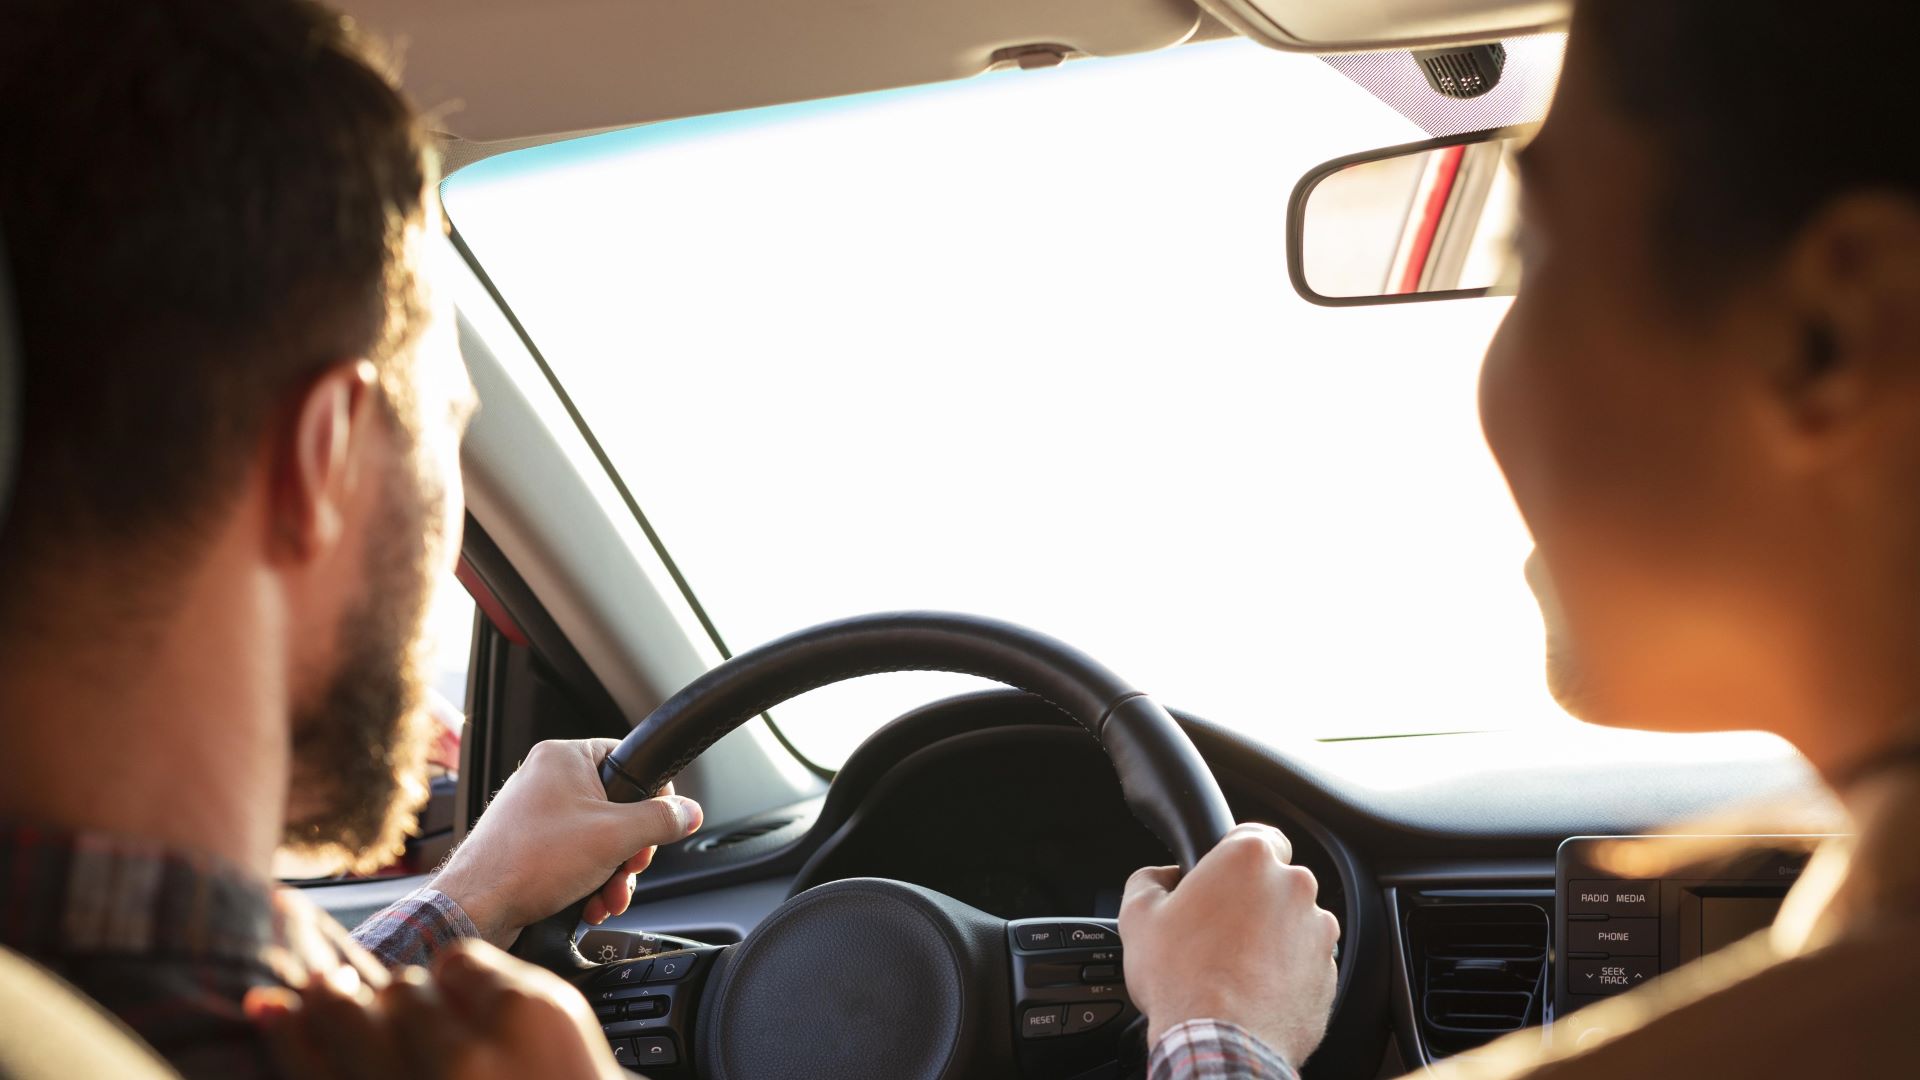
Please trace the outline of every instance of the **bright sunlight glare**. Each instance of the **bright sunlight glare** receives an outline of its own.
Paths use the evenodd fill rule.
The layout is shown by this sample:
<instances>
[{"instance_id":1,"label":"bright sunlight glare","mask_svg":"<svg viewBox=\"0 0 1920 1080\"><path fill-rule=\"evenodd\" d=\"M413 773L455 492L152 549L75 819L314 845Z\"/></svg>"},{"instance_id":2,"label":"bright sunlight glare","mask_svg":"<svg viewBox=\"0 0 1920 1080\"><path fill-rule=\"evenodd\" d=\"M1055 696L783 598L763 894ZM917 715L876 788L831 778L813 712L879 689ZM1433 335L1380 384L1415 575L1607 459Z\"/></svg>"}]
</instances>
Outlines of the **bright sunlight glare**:
<instances>
[{"instance_id":1,"label":"bright sunlight glare","mask_svg":"<svg viewBox=\"0 0 1920 1080\"><path fill-rule=\"evenodd\" d=\"M887 608L953 609L1007 617L1075 643L1166 703L1270 740L1505 728L1566 720L1543 690L1540 618L1520 574L1530 543L1478 429L1476 369L1504 300L1322 310L1295 297L1284 268L1285 199L1297 178L1321 159L1423 137L1414 126L1319 61L1233 41L862 97L664 124L506 155L467 169L448 182L450 216L567 387L733 651L817 622ZM969 682L948 676L885 676L815 693L775 711L781 727L812 759L833 766L880 723Z\"/></svg>"}]
</instances>

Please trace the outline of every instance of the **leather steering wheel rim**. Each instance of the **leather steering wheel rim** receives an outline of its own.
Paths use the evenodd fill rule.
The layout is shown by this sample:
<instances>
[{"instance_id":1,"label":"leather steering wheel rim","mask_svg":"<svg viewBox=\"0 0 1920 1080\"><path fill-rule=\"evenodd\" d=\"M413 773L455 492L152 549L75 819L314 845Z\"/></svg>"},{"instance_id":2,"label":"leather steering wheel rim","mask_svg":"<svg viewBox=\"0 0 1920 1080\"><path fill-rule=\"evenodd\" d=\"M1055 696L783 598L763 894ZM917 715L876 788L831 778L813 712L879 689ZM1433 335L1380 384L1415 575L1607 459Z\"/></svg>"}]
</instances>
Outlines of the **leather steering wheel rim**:
<instances>
[{"instance_id":1,"label":"leather steering wheel rim","mask_svg":"<svg viewBox=\"0 0 1920 1080\"><path fill-rule=\"evenodd\" d=\"M1185 732L1158 703L1082 652L1058 640L1008 622L971 615L936 612L894 612L854 617L803 630L731 658L686 686L636 725L602 764L601 777L611 801L632 802L652 797L686 764L738 725L801 693L859 676L904 671L942 671L986 677L1043 698L1084 727L1103 747L1116 770L1127 806L1187 871L1232 828L1233 818L1219 785ZM522 931L512 951L524 959L561 971L592 968L573 946L584 900Z\"/></svg>"}]
</instances>

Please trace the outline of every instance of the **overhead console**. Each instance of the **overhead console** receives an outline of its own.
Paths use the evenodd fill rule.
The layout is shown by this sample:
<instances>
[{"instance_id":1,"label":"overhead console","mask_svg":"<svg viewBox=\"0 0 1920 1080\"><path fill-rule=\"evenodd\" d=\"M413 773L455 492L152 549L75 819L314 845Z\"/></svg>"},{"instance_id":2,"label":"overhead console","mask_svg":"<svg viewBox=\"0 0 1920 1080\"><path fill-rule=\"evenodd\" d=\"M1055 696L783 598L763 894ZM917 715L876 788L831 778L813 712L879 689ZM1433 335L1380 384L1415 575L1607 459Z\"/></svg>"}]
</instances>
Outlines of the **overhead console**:
<instances>
[{"instance_id":1,"label":"overhead console","mask_svg":"<svg viewBox=\"0 0 1920 1080\"><path fill-rule=\"evenodd\" d=\"M1305 0L1198 0L1200 6L1239 33L1269 46L1286 50L1330 53L1427 48L1493 40L1563 28L1571 5L1567 0L1374 0L1363 4Z\"/></svg>"},{"instance_id":2,"label":"overhead console","mask_svg":"<svg viewBox=\"0 0 1920 1080\"><path fill-rule=\"evenodd\" d=\"M1554 1015L1564 1015L1621 992L1769 926L1789 888L1798 878L1820 836L1711 837L1707 836L1570 837L1559 848L1556 861Z\"/></svg>"}]
</instances>

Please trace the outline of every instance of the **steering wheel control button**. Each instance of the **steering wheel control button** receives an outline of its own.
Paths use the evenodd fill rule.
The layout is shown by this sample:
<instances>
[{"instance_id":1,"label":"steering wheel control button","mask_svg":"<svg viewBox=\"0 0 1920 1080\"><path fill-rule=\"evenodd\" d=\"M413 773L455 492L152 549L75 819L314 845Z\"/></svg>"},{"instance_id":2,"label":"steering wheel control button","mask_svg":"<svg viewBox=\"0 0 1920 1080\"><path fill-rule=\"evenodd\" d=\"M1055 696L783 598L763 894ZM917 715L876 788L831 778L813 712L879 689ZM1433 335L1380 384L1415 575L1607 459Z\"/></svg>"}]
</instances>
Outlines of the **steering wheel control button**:
<instances>
[{"instance_id":1,"label":"steering wheel control button","mask_svg":"<svg viewBox=\"0 0 1920 1080\"><path fill-rule=\"evenodd\" d=\"M1081 982L1092 983L1101 983L1118 981L1120 977L1120 969L1118 965L1112 964L1096 964L1083 967L1080 974Z\"/></svg>"},{"instance_id":2,"label":"steering wheel control button","mask_svg":"<svg viewBox=\"0 0 1920 1080\"><path fill-rule=\"evenodd\" d=\"M659 1032L668 1025L665 1017L655 1017L643 1019L634 1019L630 1014L627 1018L612 1022L602 1022L602 1032L610 1038L635 1035L644 1035Z\"/></svg>"},{"instance_id":3,"label":"steering wheel control button","mask_svg":"<svg viewBox=\"0 0 1920 1080\"><path fill-rule=\"evenodd\" d=\"M664 1016L668 1011L670 1002L667 998L659 996L651 996L632 1001L626 1004L623 1016L629 1019L648 1019Z\"/></svg>"},{"instance_id":4,"label":"steering wheel control button","mask_svg":"<svg viewBox=\"0 0 1920 1080\"><path fill-rule=\"evenodd\" d=\"M639 1038L631 1040L635 1066L642 1069L676 1064L678 1060L677 1051L671 1038L663 1036Z\"/></svg>"},{"instance_id":5,"label":"steering wheel control button","mask_svg":"<svg viewBox=\"0 0 1920 1080\"><path fill-rule=\"evenodd\" d=\"M1653 918L1611 918L1606 920L1570 921L1567 925L1567 950L1571 953L1600 953L1615 956L1658 956L1660 952L1660 921Z\"/></svg>"},{"instance_id":6,"label":"steering wheel control button","mask_svg":"<svg viewBox=\"0 0 1920 1080\"><path fill-rule=\"evenodd\" d=\"M578 942L578 950L583 957L594 963L609 963L629 958L635 954L635 939L633 935L611 930L595 929L584 934Z\"/></svg>"},{"instance_id":7,"label":"steering wheel control button","mask_svg":"<svg viewBox=\"0 0 1920 1080\"><path fill-rule=\"evenodd\" d=\"M678 981L690 972L697 958L694 954L670 954L655 958L651 970L644 977L645 982L654 983Z\"/></svg>"},{"instance_id":8,"label":"steering wheel control button","mask_svg":"<svg viewBox=\"0 0 1920 1080\"><path fill-rule=\"evenodd\" d=\"M1083 924L1064 924L1058 928L1063 936L1062 947L1075 948L1115 946L1119 944L1118 935L1113 931L1102 926Z\"/></svg>"},{"instance_id":9,"label":"steering wheel control button","mask_svg":"<svg viewBox=\"0 0 1920 1080\"><path fill-rule=\"evenodd\" d=\"M1637 986L1658 974L1658 962L1655 957L1627 957L1602 959L1574 959L1570 960L1569 983L1575 993L1586 994L1616 994Z\"/></svg>"},{"instance_id":10,"label":"steering wheel control button","mask_svg":"<svg viewBox=\"0 0 1920 1080\"><path fill-rule=\"evenodd\" d=\"M596 975L593 980L593 984L598 987L633 985L645 981L653 963L651 959L638 959L630 962L618 964L607 968Z\"/></svg>"},{"instance_id":11,"label":"steering wheel control button","mask_svg":"<svg viewBox=\"0 0 1920 1080\"><path fill-rule=\"evenodd\" d=\"M1067 1006L1064 1033L1071 1035L1093 1030L1106 1024L1119 1014L1123 1007L1120 1003L1090 1003Z\"/></svg>"},{"instance_id":12,"label":"steering wheel control button","mask_svg":"<svg viewBox=\"0 0 1920 1080\"><path fill-rule=\"evenodd\" d=\"M631 1041L624 1039L617 1039L612 1041L611 1045L615 1062L623 1068L631 1069L638 1067L638 1060L635 1056Z\"/></svg>"},{"instance_id":13,"label":"steering wheel control button","mask_svg":"<svg viewBox=\"0 0 1920 1080\"><path fill-rule=\"evenodd\" d=\"M1658 917L1659 882L1655 881L1572 881L1568 885L1567 910L1569 915L1605 915Z\"/></svg>"},{"instance_id":14,"label":"steering wheel control button","mask_svg":"<svg viewBox=\"0 0 1920 1080\"><path fill-rule=\"evenodd\" d=\"M1015 927L1016 941L1021 949L1032 951L1051 950L1063 947L1061 928L1050 923Z\"/></svg>"},{"instance_id":15,"label":"steering wheel control button","mask_svg":"<svg viewBox=\"0 0 1920 1080\"><path fill-rule=\"evenodd\" d=\"M1023 1015L1021 1025L1021 1036L1028 1039L1053 1037L1061 1035L1064 1029L1065 1011L1061 1006L1030 1008Z\"/></svg>"}]
</instances>

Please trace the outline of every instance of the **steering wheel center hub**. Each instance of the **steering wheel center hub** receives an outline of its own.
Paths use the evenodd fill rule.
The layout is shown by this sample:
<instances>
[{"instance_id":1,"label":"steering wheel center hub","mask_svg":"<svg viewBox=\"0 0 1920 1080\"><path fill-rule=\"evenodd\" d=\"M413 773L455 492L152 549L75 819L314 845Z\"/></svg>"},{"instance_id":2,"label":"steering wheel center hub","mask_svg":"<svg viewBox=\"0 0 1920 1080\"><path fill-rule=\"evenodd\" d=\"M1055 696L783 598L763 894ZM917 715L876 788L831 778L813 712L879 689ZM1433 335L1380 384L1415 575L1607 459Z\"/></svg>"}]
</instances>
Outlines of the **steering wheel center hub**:
<instances>
[{"instance_id":1,"label":"steering wheel center hub","mask_svg":"<svg viewBox=\"0 0 1920 1080\"><path fill-rule=\"evenodd\" d=\"M716 1080L746 1080L770 1076L844 1078L848 1080L939 1080L967 1076L972 1043L1005 1031L1006 1000L986 989L1006 985L1002 924L959 902L909 884L879 879L851 879L820 886L789 900L735 950L703 1003L706 1060Z\"/></svg>"}]
</instances>

